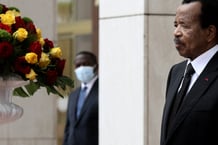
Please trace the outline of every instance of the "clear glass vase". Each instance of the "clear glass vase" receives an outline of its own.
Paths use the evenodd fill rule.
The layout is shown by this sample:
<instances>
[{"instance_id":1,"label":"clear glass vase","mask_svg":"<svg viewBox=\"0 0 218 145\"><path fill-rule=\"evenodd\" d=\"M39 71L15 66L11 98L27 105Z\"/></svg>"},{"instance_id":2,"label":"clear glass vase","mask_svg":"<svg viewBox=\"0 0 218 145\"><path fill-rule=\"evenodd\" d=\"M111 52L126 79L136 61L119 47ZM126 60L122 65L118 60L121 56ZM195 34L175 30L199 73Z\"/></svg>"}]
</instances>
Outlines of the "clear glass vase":
<instances>
[{"instance_id":1,"label":"clear glass vase","mask_svg":"<svg viewBox=\"0 0 218 145\"><path fill-rule=\"evenodd\" d=\"M4 78L0 77L0 124L8 123L12 121L14 121L20 118L23 114L23 108L13 103L12 104L13 89L17 87L23 86L23 85L27 84L27 82L22 80L19 76L14 75L6 78Z\"/></svg>"}]
</instances>

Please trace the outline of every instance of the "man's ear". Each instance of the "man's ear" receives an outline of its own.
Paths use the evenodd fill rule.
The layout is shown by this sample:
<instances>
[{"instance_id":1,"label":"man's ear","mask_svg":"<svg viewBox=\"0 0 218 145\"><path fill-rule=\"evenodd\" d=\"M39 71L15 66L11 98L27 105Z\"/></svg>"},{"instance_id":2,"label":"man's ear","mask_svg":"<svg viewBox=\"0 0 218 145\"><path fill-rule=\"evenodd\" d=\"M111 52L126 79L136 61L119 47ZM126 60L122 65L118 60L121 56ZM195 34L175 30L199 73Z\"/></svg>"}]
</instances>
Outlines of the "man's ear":
<instances>
[{"instance_id":1,"label":"man's ear","mask_svg":"<svg viewBox=\"0 0 218 145\"><path fill-rule=\"evenodd\" d=\"M217 29L214 25L210 25L207 29L207 33L208 31L207 36L207 41L210 42L216 40L217 34Z\"/></svg>"}]
</instances>

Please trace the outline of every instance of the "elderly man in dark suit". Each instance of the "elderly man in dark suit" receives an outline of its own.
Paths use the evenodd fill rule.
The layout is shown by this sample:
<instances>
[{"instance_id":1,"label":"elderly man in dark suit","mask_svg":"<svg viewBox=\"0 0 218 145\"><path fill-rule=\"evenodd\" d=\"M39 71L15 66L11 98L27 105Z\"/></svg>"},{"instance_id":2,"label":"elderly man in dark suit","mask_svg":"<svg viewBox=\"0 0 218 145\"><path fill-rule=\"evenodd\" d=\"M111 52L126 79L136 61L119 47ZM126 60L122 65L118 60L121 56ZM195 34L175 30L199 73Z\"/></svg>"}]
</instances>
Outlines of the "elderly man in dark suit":
<instances>
[{"instance_id":1,"label":"elderly man in dark suit","mask_svg":"<svg viewBox=\"0 0 218 145\"><path fill-rule=\"evenodd\" d=\"M217 43L218 39L218 0L183 0L182 4L177 9L174 23L175 27L174 35L175 39L174 38L175 45L180 55L188 59L185 61L175 65L171 69L168 78L166 94L166 101L163 116L161 134L161 145L218 145L218 52L218 47Z\"/></svg>"},{"instance_id":2,"label":"elderly man in dark suit","mask_svg":"<svg viewBox=\"0 0 218 145\"><path fill-rule=\"evenodd\" d=\"M97 75L98 65L96 57L93 53L85 51L84 51L77 53L75 60L75 72L77 79L81 82L81 86L71 93L70 97L69 98L66 123L65 130L64 140L63 145L98 145L98 77Z\"/></svg>"}]
</instances>

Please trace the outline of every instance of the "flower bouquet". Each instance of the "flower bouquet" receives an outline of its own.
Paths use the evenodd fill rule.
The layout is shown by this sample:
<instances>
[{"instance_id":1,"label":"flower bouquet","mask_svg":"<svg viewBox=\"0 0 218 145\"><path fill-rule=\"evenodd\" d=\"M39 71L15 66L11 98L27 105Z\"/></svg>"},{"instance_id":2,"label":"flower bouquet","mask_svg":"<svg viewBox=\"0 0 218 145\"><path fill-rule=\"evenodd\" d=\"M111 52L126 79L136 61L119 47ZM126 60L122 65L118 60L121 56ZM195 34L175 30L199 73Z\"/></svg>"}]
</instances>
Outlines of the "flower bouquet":
<instances>
[{"instance_id":1,"label":"flower bouquet","mask_svg":"<svg viewBox=\"0 0 218 145\"><path fill-rule=\"evenodd\" d=\"M47 38L43 38L41 30L35 26L34 22L30 18L26 17L21 17L21 14L18 8L14 7L8 7L4 4L0 4L0 76L3 80L15 75L20 77L23 81L28 81L27 85L20 87L14 89L13 93L15 96L28 97L34 94L41 87L45 87L48 94L52 93L64 97L63 93L67 87L73 87L73 81L68 77L63 75L63 71L66 59L61 59L62 51L59 47L55 47L52 41Z\"/></svg>"}]
</instances>

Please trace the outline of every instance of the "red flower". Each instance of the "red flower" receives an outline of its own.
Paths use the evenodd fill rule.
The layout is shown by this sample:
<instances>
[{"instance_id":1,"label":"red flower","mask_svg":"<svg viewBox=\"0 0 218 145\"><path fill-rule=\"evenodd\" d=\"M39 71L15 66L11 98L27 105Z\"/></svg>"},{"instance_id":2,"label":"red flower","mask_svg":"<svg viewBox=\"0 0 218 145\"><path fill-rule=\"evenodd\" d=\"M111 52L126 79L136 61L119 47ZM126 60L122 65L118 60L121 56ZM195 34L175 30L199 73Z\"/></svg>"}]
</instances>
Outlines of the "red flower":
<instances>
[{"instance_id":1,"label":"red flower","mask_svg":"<svg viewBox=\"0 0 218 145\"><path fill-rule=\"evenodd\" d=\"M41 57L42 50L41 45L39 42L39 41L36 41L32 43L28 49L29 52L33 52L37 54L38 56L38 61Z\"/></svg>"},{"instance_id":2,"label":"red flower","mask_svg":"<svg viewBox=\"0 0 218 145\"><path fill-rule=\"evenodd\" d=\"M49 52L51 48L54 48L54 45L52 41L46 38L45 40L44 38L45 45L44 43L43 49L44 47L44 52Z\"/></svg>"},{"instance_id":3,"label":"red flower","mask_svg":"<svg viewBox=\"0 0 218 145\"><path fill-rule=\"evenodd\" d=\"M15 61L15 65L14 63L15 67L14 68L16 72L18 72L22 74L26 74L30 73L31 68L30 67L28 63L26 61L24 56L22 57L18 57Z\"/></svg>"},{"instance_id":4,"label":"red flower","mask_svg":"<svg viewBox=\"0 0 218 145\"><path fill-rule=\"evenodd\" d=\"M45 83L48 85L52 85L56 82L58 75L57 71L53 70L48 70L46 73L46 77L45 80L46 78Z\"/></svg>"},{"instance_id":5,"label":"red flower","mask_svg":"<svg viewBox=\"0 0 218 145\"><path fill-rule=\"evenodd\" d=\"M5 30L9 33L13 32L12 31L10 27L10 26L0 23L0 29L4 29Z\"/></svg>"},{"instance_id":6,"label":"red flower","mask_svg":"<svg viewBox=\"0 0 218 145\"><path fill-rule=\"evenodd\" d=\"M16 23L12 25L14 31L15 29L15 31L19 28L25 28L25 23L21 17L19 16L15 17L15 19Z\"/></svg>"},{"instance_id":7,"label":"red flower","mask_svg":"<svg viewBox=\"0 0 218 145\"><path fill-rule=\"evenodd\" d=\"M7 58L11 56L13 52L13 46L8 42L0 42L0 58L6 59Z\"/></svg>"},{"instance_id":8,"label":"red flower","mask_svg":"<svg viewBox=\"0 0 218 145\"><path fill-rule=\"evenodd\" d=\"M59 58L57 61L56 68L57 66L57 71L59 76L62 76L65 65L66 60L64 59L60 60Z\"/></svg>"},{"instance_id":9,"label":"red flower","mask_svg":"<svg viewBox=\"0 0 218 145\"><path fill-rule=\"evenodd\" d=\"M34 24L32 23L34 22L28 22L25 27L28 32L32 34L36 34L36 29Z\"/></svg>"}]
</instances>

